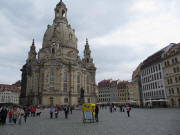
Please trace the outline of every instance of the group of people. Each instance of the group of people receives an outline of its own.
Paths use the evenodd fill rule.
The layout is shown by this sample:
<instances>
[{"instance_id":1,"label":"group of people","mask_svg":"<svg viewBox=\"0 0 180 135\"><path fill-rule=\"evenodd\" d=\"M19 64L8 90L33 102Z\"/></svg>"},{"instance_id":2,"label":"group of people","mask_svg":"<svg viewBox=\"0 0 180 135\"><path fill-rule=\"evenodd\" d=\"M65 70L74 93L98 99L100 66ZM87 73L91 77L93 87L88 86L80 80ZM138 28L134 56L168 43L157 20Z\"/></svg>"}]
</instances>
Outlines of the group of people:
<instances>
[{"instance_id":1,"label":"group of people","mask_svg":"<svg viewBox=\"0 0 180 135\"><path fill-rule=\"evenodd\" d=\"M59 111L64 111L65 117L67 119L68 119L68 115L70 111L71 115L74 108L73 106L58 106L56 105L55 107L53 106L50 107L50 118L52 119L55 113L55 118L58 118Z\"/></svg>"},{"instance_id":2,"label":"group of people","mask_svg":"<svg viewBox=\"0 0 180 135\"><path fill-rule=\"evenodd\" d=\"M131 108L129 104L125 106L126 105L115 105L111 104L109 107L111 113L114 112L116 112L118 107L119 107L119 111L121 112L125 112L125 109L129 118L130 116L130 114Z\"/></svg>"},{"instance_id":3,"label":"group of people","mask_svg":"<svg viewBox=\"0 0 180 135\"><path fill-rule=\"evenodd\" d=\"M6 124L6 120L7 118L9 119L8 123L10 124L14 124L12 123L16 124L18 122L19 125L21 125L22 121L22 117L23 117L25 113L23 109L18 107L12 107L8 108L5 106L4 106L0 108L0 125L4 125Z\"/></svg>"},{"instance_id":4,"label":"group of people","mask_svg":"<svg viewBox=\"0 0 180 135\"><path fill-rule=\"evenodd\" d=\"M24 117L24 121L26 124L27 117L31 116L35 117L37 113L37 111L36 107L32 106L33 107L10 107L2 106L4 107L0 107L0 125L5 125L8 118L8 124L14 124L18 123L20 125L22 124L22 120Z\"/></svg>"}]
</instances>

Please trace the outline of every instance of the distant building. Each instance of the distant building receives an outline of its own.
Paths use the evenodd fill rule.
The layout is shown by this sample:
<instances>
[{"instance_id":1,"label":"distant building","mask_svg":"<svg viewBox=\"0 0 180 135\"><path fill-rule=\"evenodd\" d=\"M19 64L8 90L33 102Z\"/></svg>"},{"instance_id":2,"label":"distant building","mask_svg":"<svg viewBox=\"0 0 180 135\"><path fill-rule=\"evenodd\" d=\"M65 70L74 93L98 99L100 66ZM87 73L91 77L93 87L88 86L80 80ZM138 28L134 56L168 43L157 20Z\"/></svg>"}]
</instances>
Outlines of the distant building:
<instances>
[{"instance_id":1,"label":"distant building","mask_svg":"<svg viewBox=\"0 0 180 135\"><path fill-rule=\"evenodd\" d=\"M103 80L99 82L98 85L98 102L101 103L111 103L112 101L112 93L110 89L112 89L111 86L111 84L112 80Z\"/></svg>"},{"instance_id":2,"label":"distant building","mask_svg":"<svg viewBox=\"0 0 180 135\"><path fill-rule=\"evenodd\" d=\"M178 44L173 44L173 46L167 51L163 54L163 67L165 82L166 92L167 90L168 103L169 107L180 107L180 43Z\"/></svg>"},{"instance_id":3,"label":"distant building","mask_svg":"<svg viewBox=\"0 0 180 135\"><path fill-rule=\"evenodd\" d=\"M19 104L20 89L19 87L18 89L18 87L14 85L0 84L0 103L6 103Z\"/></svg>"},{"instance_id":4,"label":"distant building","mask_svg":"<svg viewBox=\"0 0 180 135\"><path fill-rule=\"evenodd\" d=\"M131 87L130 84L131 86L130 82L126 81L120 81L122 82L118 82L117 89L117 94L118 102L121 104L129 104L130 102L130 91Z\"/></svg>"},{"instance_id":5,"label":"distant building","mask_svg":"<svg viewBox=\"0 0 180 135\"><path fill-rule=\"evenodd\" d=\"M162 54L172 46L173 45L170 45L162 49L146 59L143 63L141 67L141 82L142 88L143 102L144 106L146 106L163 107L167 105L167 96L165 88L164 77L162 66Z\"/></svg>"},{"instance_id":6,"label":"distant building","mask_svg":"<svg viewBox=\"0 0 180 135\"><path fill-rule=\"evenodd\" d=\"M127 104L133 104L134 97L133 96L133 88L131 83L127 81L111 80L103 80L98 83L98 102L101 103L110 103Z\"/></svg>"},{"instance_id":7,"label":"distant building","mask_svg":"<svg viewBox=\"0 0 180 135\"><path fill-rule=\"evenodd\" d=\"M110 88L109 88L111 95L110 93L111 97L111 102L117 103L118 101L118 93L117 95L118 91L118 88L117 90L119 81L117 80L112 80L110 84Z\"/></svg>"},{"instance_id":8,"label":"distant building","mask_svg":"<svg viewBox=\"0 0 180 135\"><path fill-rule=\"evenodd\" d=\"M134 97L133 101L135 101L135 104L139 106L143 106L142 92L141 88L141 84L140 71L142 64L141 62L139 65L133 73L132 77L132 81L133 93L133 99Z\"/></svg>"}]
</instances>

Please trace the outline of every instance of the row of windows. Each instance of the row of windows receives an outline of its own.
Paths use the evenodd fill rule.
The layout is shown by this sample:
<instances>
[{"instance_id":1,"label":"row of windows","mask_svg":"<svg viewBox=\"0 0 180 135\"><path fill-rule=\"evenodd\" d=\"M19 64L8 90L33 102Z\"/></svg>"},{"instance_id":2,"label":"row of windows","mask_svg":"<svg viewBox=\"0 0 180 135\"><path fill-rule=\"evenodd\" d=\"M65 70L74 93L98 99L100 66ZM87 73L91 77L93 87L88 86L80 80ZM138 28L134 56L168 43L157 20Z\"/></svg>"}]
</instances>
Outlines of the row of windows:
<instances>
[{"instance_id":1,"label":"row of windows","mask_svg":"<svg viewBox=\"0 0 180 135\"><path fill-rule=\"evenodd\" d=\"M175 90L172 88L169 89L169 93L170 95L173 94L171 95L175 94ZM180 94L180 92L179 88L176 88L177 92L177 94Z\"/></svg>"},{"instance_id":2,"label":"row of windows","mask_svg":"<svg viewBox=\"0 0 180 135\"><path fill-rule=\"evenodd\" d=\"M67 74L67 72L64 72L64 80L63 91L66 92L67 92L68 88L67 85L68 81L67 77L68 79ZM53 91L54 91L54 72L51 72L50 75L50 90ZM78 73L77 76L77 92L80 93L80 88L81 90L80 85L80 73ZM87 89L86 87L87 90L87 93L89 93L89 80L88 75L86 81L87 85Z\"/></svg>"},{"instance_id":3,"label":"row of windows","mask_svg":"<svg viewBox=\"0 0 180 135\"><path fill-rule=\"evenodd\" d=\"M104 99L99 99L99 102L109 102L110 100L110 98L102 98Z\"/></svg>"},{"instance_id":4,"label":"row of windows","mask_svg":"<svg viewBox=\"0 0 180 135\"><path fill-rule=\"evenodd\" d=\"M148 97L157 96L164 96L164 90L161 90L157 91L153 91L144 93L144 97Z\"/></svg>"},{"instance_id":5,"label":"row of windows","mask_svg":"<svg viewBox=\"0 0 180 135\"><path fill-rule=\"evenodd\" d=\"M159 88L163 88L163 83L161 82L154 82L143 86L143 90L150 90Z\"/></svg>"},{"instance_id":6,"label":"row of windows","mask_svg":"<svg viewBox=\"0 0 180 135\"><path fill-rule=\"evenodd\" d=\"M173 84L173 82L178 83L180 83L180 75L179 77L175 77L174 80L174 82L172 78L168 78L167 81L168 84Z\"/></svg>"},{"instance_id":7,"label":"row of windows","mask_svg":"<svg viewBox=\"0 0 180 135\"><path fill-rule=\"evenodd\" d=\"M99 94L110 93L110 91L99 91Z\"/></svg>"},{"instance_id":8,"label":"row of windows","mask_svg":"<svg viewBox=\"0 0 180 135\"><path fill-rule=\"evenodd\" d=\"M180 67L174 67L173 69L174 73L178 73L180 71L179 68Z\"/></svg>"},{"instance_id":9,"label":"row of windows","mask_svg":"<svg viewBox=\"0 0 180 135\"><path fill-rule=\"evenodd\" d=\"M109 93L108 95L106 94L102 95L99 95L99 97L110 97Z\"/></svg>"},{"instance_id":10,"label":"row of windows","mask_svg":"<svg viewBox=\"0 0 180 135\"><path fill-rule=\"evenodd\" d=\"M7 96L3 95L4 96L0 96L0 98L12 98L16 99L17 98L18 100L18 97L11 96Z\"/></svg>"},{"instance_id":11,"label":"row of windows","mask_svg":"<svg viewBox=\"0 0 180 135\"><path fill-rule=\"evenodd\" d=\"M128 89L118 89L118 92L124 92L128 91Z\"/></svg>"},{"instance_id":12,"label":"row of windows","mask_svg":"<svg viewBox=\"0 0 180 135\"><path fill-rule=\"evenodd\" d=\"M145 83L157 80L162 79L162 75L160 71L159 73L156 73L147 77L145 77L142 79L142 83Z\"/></svg>"},{"instance_id":13,"label":"row of windows","mask_svg":"<svg viewBox=\"0 0 180 135\"><path fill-rule=\"evenodd\" d=\"M174 64L178 63L178 59L176 57L172 59L171 58L171 63ZM164 66L170 66L170 61L168 60L167 61L166 60L164 64L166 65Z\"/></svg>"},{"instance_id":14,"label":"row of windows","mask_svg":"<svg viewBox=\"0 0 180 135\"><path fill-rule=\"evenodd\" d=\"M122 94L124 93L120 94L118 92L118 96L129 96L131 94L127 93Z\"/></svg>"},{"instance_id":15,"label":"row of windows","mask_svg":"<svg viewBox=\"0 0 180 135\"><path fill-rule=\"evenodd\" d=\"M142 71L142 76L146 76L147 75L161 70L161 65L159 64L157 65L153 65L153 66Z\"/></svg>"}]
</instances>

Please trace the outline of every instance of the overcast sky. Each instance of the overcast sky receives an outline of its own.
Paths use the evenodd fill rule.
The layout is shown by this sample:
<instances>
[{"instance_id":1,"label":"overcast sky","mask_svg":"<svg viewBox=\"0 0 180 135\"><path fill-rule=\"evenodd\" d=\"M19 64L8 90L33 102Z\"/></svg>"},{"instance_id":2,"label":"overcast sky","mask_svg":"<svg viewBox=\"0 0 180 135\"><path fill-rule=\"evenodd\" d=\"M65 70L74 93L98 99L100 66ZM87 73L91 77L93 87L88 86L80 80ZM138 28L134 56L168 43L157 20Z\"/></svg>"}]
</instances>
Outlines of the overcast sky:
<instances>
[{"instance_id":1,"label":"overcast sky","mask_svg":"<svg viewBox=\"0 0 180 135\"><path fill-rule=\"evenodd\" d=\"M83 55L83 51L86 37L88 37L93 59L97 69L96 78L97 82L104 79L110 79L131 80L132 72L137 68L138 64L157 51L171 43L180 43L180 0L63 0L68 9L68 20L72 27L75 29L78 40L78 47L81 58ZM42 39L48 24L52 24L54 17L54 9L59 0L0 0L0 83L11 84L21 79L21 74L20 70L27 58L28 53L33 37L35 40L36 48L37 52L42 46Z\"/></svg>"}]
</instances>

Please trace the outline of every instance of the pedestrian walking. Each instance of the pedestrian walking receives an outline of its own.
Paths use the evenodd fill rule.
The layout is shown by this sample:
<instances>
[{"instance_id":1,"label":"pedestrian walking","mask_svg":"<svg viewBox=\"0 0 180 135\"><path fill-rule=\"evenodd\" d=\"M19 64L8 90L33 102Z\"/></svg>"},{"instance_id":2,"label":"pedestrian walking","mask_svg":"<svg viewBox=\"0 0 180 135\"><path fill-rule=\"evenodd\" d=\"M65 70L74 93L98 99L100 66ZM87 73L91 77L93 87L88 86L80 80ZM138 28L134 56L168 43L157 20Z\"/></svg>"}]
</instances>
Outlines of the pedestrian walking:
<instances>
[{"instance_id":1,"label":"pedestrian walking","mask_svg":"<svg viewBox=\"0 0 180 135\"><path fill-rule=\"evenodd\" d=\"M100 121L98 119L99 108L96 104L95 109L95 116L96 122Z\"/></svg>"},{"instance_id":2,"label":"pedestrian walking","mask_svg":"<svg viewBox=\"0 0 180 135\"><path fill-rule=\"evenodd\" d=\"M22 118L24 115L24 110L20 108L19 109L19 113L18 124L21 125L22 123Z\"/></svg>"},{"instance_id":3,"label":"pedestrian walking","mask_svg":"<svg viewBox=\"0 0 180 135\"><path fill-rule=\"evenodd\" d=\"M59 110L57 106L56 105L55 112L55 118L58 118Z\"/></svg>"},{"instance_id":4,"label":"pedestrian walking","mask_svg":"<svg viewBox=\"0 0 180 135\"><path fill-rule=\"evenodd\" d=\"M131 109L129 105L126 107L127 114L129 118L130 116L130 111Z\"/></svg>"},{"instance_id":5,"label":"pedestrian walking","mask_svg":"<svg viewBox=\"0 0 180 135\"><path fill-rule=\"evenodd\" d=\"M112 112L112 106L110 104L110 108L109 106L110 109L111 114Z\"/></svg>"},{"instance_id":6,"label":"pedestrian walking","mask_svg":"<svg viewBox=\"0 0 180 135\"><path fill-rule=\"evenodd\" d=\"M55 107L51 106L50 111L50 118L52 119L53 118L54 108Z\"/></svg>"},{"instance_id":7,"label":"pedestrian walking","mask_svg":"<svg viewBox=\"0 0 180 135\"><path fill-rule=\"evenodd\" d=\"M19 114L16 107L15 109L14 107L13 114L13 121L15 125L16 123L16 122L19 116Z\"/></svg>"},{"instance_id":8,"label":"pedestrian walking","mask_svg":"<svg viewBox=\"0 0 180 135\"><path fill-rule=\"evenodd\" d=\"M70 105L70 111L72 115L72 113L73 107L71 106Z\"/></svg>"},{"instance_id":9,"label":"pedestrian walking","mask_svg":"<svg viewBox=\"0 0 180 135\"><path fill-rule=\"evenodd\" d=\"M1 118L0 117L1 121L1 123L3 126L6 122L7 114L8 113L6 108L7 107L3 106L1 112L0 110L0 114Z\"/></svg>"},{"instance_id":10,"label":"pedestrian walking","mask_svg":"<svg viewBox=\"0 0 180 135\"><path fill-rule=\"evenodd\" d=\"M68 114L69 110L67 106L64 107L65 119L68 119Z\"/></svg>"},{"instance_id":11,"label":"pedestrian walking","mask_svg":"<svg viewBox=\"0 0 180 135\"><path fill-rule=\"evenodd\" d=\"M29 115L29 112L28 108L25 108L24 111L24 122L26 123L28 115Z\"/></svg>"},{"instance_id":12,"label":"pedestrian walking","mask_svg":"<svg viewBox=\"0 0 180 135\"><path fill-rule=\"evenodd\" d=\"M10 109L8 114L9 120L9 124L13 123L12 122L13 116L13 109Z\"/></svg>"},{"instance_id":13,"label":"pedestrian walking","mask_svg":"<svg viewBox=\"0 0 180 135\"><path fill-rule=\"evenodd\" d=\"M120 105L120 112L122 112L122 105Z\"/></svg>"}]
</instances>

